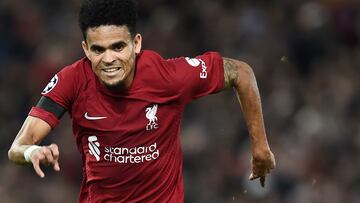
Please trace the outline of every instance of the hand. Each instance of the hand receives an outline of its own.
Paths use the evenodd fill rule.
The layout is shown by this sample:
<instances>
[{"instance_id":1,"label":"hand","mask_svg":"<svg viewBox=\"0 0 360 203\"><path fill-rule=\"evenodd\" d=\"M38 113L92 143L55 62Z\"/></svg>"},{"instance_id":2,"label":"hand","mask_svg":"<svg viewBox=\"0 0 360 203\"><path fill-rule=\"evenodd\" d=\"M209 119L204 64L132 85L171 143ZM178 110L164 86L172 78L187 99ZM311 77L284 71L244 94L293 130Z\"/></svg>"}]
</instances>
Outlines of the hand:
<instances>
[{"instance_id":1,"label":"hand","mask_svg":"<svg viewBox=\"0 0 360 203\"><path fill-rule=\"evenodd\" d=\"M251 173L249 178L250 180L254 180L259 178L261 186L264 187L265 183L266 175L270 173L273 168L274 170L275 165L276 165L274 156L270 149L267 149L260 152L254 153L251 161L252 169L252 173Z\"/></svg>"},{"instance_id":2,"label":"hand","mask_svg":"<svg viewBox=\"0 0 360 203\"><path fill-rule=\"evenodd\" d=\"M59 152L58 147L56 144L52 144L48 146L43 146L40 148L33 151L30 156L33 167L35 171L41 178L45 177L44 173L41 169L40 167L40 163L47 166L51 165L55 171L60 171L60 169L58 161L59 157Z\"/></svg>"}]
</instances>

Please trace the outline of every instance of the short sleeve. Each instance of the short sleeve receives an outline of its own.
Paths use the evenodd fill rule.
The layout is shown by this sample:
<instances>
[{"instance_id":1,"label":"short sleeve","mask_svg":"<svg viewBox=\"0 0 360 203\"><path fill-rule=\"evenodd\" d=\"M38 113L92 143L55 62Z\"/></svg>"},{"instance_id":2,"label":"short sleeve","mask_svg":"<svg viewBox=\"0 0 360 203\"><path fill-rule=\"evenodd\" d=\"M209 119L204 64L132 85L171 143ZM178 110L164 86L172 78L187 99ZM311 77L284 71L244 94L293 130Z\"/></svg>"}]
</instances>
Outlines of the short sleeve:
<instances>
[{"instance_id":1,"label":"short sleeve","mask_svg":"<svg viewBox=\"0 0 360 203\"><path fill-rule=\"evenodd\" d=\"M68 67L64 67L61 71L54 75L54 76L46 86L41 93L41 95L50 99L57 104L61 106L66 110L70 109L74 99L75 89L75 85L76 81L75 78L75 74L73 70L75 68ZM56 116L42 108L37 106L32 108L29 113L30 116L38 117L46 122L53 128L57 126L60 120Z\"/></svg>"},{"instance_id":2,"label":"short sleeve","mask_svg":"<svg viewBox=\"0 0 360 203\"><path fill-rule=\"evenodd\" d=\"M74 67L65 67L53 77L41 93L43 97L44 96L49 98L53 101L62 106L66 109L68 109L71 107L73 99L74 99L76 80L75 74Z\"/></svg>"},{"instance_id":3,"label":"short sleeve","mask_svg":"<svg viewBox=\"0 0 360 203\"><path fill-rule=\"evenodd\" d=\"M51 127L53 129L58 125L60 121L59 120L55 115L41 108L37 107L32 107L32 108L29 113L29 115L35 117L39 118L44 121L48 123Z\"/></svg>"},{"instance_id":4,"label":"short sleeve","mask_svg":"<svg viewBox=\"0 0 360 203\"><path fill-rule=\"evenodd\" d=\"M185 100L185 102L189 102L193 100L219 91L223 88L224 84L224 79L223 60L220 54L216 52L206 52L205 54L197 56L193 58L187 57L181 57L176 59L170 60L173 64L172 65L176 70L173 76L178 84L177 86L180 90L179 92Z\"/></svg>"}]
</instances>

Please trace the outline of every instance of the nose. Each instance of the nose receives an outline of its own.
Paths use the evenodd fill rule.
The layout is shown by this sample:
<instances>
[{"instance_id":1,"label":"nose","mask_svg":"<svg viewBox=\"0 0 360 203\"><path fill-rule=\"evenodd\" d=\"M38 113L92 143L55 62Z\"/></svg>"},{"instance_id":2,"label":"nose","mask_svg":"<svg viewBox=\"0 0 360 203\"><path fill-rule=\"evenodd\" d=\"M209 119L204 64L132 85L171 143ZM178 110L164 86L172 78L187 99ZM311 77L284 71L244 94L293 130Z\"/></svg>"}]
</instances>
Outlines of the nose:
<instances>
[{"instance_id":1,"label":"nose","mask_svg":"<svg viewBox=\"0 0 360 203\"><path fill-rule=\"evenodd\" d=\"M104 63L109 64L113 63L116 59L116 57L114 53L110 50L106 50L103 55L102 60Z\"/></svg>"}]
</instances>

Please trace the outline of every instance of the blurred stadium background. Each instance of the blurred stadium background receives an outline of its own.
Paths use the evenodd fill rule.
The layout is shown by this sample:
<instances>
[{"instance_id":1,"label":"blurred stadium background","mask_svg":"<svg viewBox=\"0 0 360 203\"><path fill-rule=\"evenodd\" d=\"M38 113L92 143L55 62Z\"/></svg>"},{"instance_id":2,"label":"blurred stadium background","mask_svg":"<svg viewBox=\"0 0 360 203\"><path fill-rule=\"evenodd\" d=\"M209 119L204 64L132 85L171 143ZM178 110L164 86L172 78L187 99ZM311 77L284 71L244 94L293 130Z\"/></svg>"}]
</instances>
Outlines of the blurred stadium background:
<instances>
[{"instance_id":1,"label":"blurred stadium background","mask_svg":"<svg viewBox=\"0 0 360 203\"><path fill-rule=\"evenodd\" d=\"M181 0L139 0L139 16L138 31L144 35L144 49L158 50L164 57L193 56L209 50L219 51L225 56L241 59L249 63L256 74L261 91L268 138L277 159L277 167L268 180L266 188L261 189L258 182L248 182L250 153L248 135L236 97L231 90L195 101L187 108L183 124L182 137L184 160L184 174L186 194L186 202L227 203L263 203L353 203L360 202L360 12L360 0L291 0L217 0ZM69 117L65 116L62 123L44 143L56 142L60 147L61 153L60 164L62 169L59 175L47 168L45 180L38 178L30 167L16 166L8 161L7 152L31 106L40 98L40 93L51 77L62 67L83 56L80 44L82 38L76 22L79 0L50 1L46 0L0 0L0 182L0 202L9 203L53 203L76 202L81 178L80 159L72 137Z\"/></svg>"}]
</instances>

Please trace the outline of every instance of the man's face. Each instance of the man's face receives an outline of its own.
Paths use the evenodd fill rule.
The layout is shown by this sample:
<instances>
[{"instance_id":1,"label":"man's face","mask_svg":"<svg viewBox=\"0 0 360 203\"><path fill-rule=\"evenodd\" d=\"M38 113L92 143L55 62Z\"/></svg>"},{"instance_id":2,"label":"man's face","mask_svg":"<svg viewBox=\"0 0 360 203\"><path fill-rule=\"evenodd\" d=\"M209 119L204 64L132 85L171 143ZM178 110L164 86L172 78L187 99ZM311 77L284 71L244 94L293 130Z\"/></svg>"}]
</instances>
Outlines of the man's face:
<instances>
[{"instance_id":1,"label":"man's face","mask_svg":"<svg viewBox=\"0 0 360 203\"><path fill-rule=\"evenodd\" d=\"M87 29L86 42L82 41L82 46L87 57L91 62L93 71L102 83L109 88L127 88L130 86L134 76L135 68L135 60L136 56L141 50L141 34L136 34L134 38L131 35L127 26L105 25Z\"/></svg>"}]
</instances>

